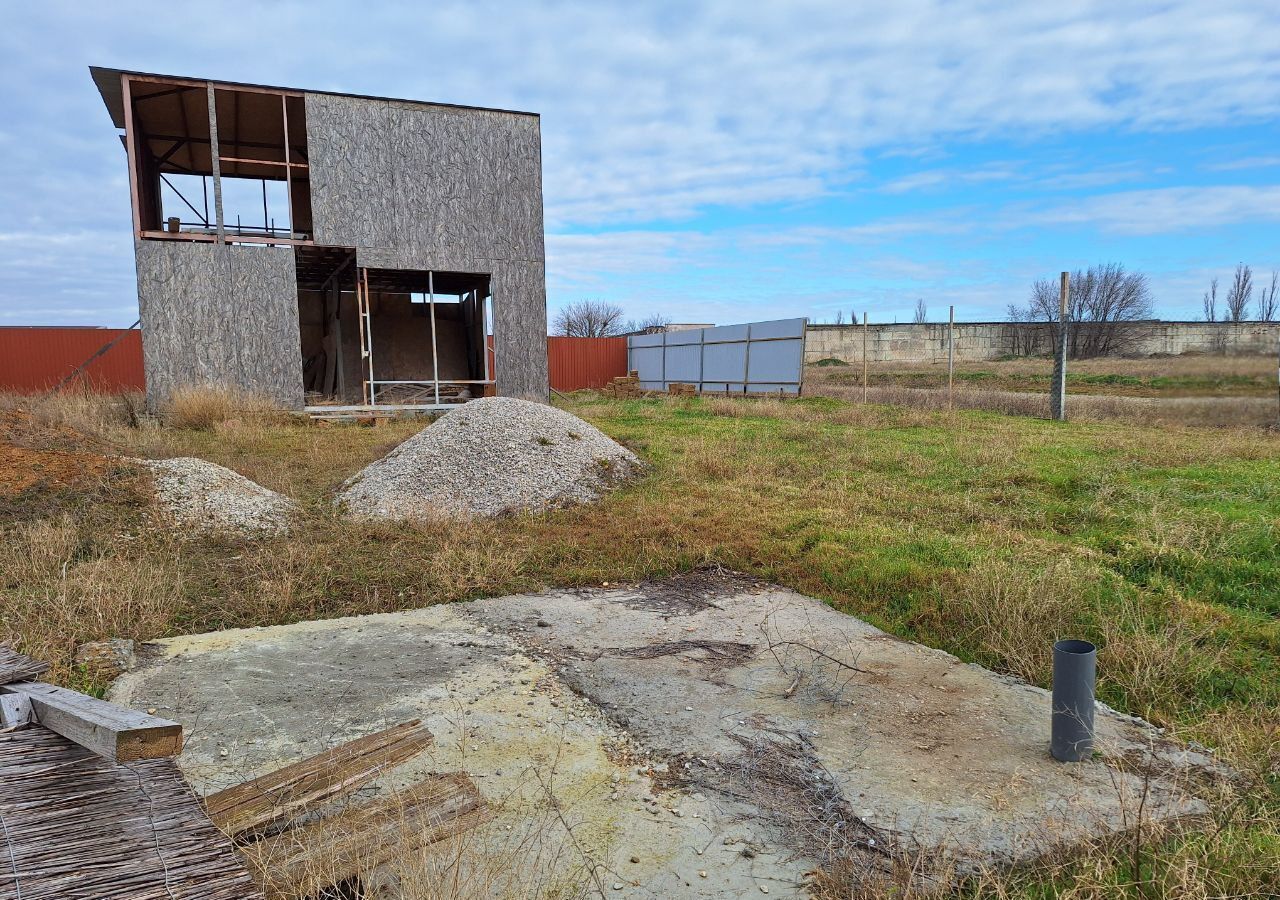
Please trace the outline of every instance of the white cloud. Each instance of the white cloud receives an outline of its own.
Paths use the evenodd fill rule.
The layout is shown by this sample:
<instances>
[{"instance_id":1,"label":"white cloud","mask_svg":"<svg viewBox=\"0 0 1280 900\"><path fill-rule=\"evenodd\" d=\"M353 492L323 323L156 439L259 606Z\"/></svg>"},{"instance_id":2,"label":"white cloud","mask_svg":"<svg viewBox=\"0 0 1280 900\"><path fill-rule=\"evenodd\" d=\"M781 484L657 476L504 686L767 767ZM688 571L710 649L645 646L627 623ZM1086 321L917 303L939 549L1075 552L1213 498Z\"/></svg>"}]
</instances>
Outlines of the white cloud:
<instances>
[{"instance_id":1,"label":"white cloud","mask_svg":"<svg viewBox=\"0 0 1280 900\"><path fill-rule=\"evenodd\" d=\"M1206 165L1205 169L1211 171L1233 171L1266 168L1280 166L1280 156L1253 156L1221 163Z\"/></svg>"},{"instance_id":2,"label":"white cloud","mask_svg":"<svg viewBox=\"0 0 1280 900\"><path fill-rule=\"evenodd\" d=\"M554 236L595 227L642 229L649 223L678 221L710 208L811 201L844 189L872 154L935 157L954 141L1035 138L1100 130L1171 130L1274 121L1280 113L1280 20L1268 0L1007 3L1002 0L905 0L889 4L804 0L788 3L511 3L479 0L366 4L357 11L338 0L250 5L226 16L180 5L157 17L147 3L86 4L55 0L11 10L0 40L0 77L9 88L0 102L6 164L0 172L0 233L88 231L100 247L52 257L9 242L0 244L0 267L12 275L0 295L15 306L60 291L97 290L111 307L132 275L127 242L128 215L119 144L84 67L91 63L174 73L534 110L542 113L547 224ZM1238 215L1261 222L1265 212L1240 189L1231 196L1147 193L1097 198L1054 209L1044 224L1095 223L1115 234L1144 233L1138 215L1193 214L1204 228ZM633 231L630 238L549 239L553 267L580 281L611 270L610 250L629 240L631 258L657 269L668 256L696 266L695 244L675 248ZM944 215L934 222L907 218L844 229L845 238L871 241L897 235L969 231L974 224ZM959 177L1001 177L996 170ZM772 240L796 241L799 229Z\"/></svg>"},{"instance_id":3,"label":"white cloud","mask_svg":"<svg viewBox=\"0 0 1280 900\"><path fill-rule=\"evenodd\" d=\"M1042 209L1034 209L1025 206L1007 207L999 216L1001 227L1020 228L1042 226L1086 226L1108 234L1138 236L1204 231L1223 226L1280 222L1280 185L1264 186L1235 186L1179 187L1109 193Z\"/></svg>"}]
</instances>

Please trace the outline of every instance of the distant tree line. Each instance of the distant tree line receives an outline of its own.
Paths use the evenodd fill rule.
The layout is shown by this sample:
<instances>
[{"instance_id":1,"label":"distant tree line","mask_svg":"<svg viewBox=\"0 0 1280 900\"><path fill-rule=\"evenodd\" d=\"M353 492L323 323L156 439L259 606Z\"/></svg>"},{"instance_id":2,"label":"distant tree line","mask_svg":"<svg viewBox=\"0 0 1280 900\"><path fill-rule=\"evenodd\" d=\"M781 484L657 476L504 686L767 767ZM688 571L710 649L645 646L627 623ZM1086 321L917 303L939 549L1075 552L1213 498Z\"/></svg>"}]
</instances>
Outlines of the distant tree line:
<instances>
[{"instance_id":1,"label":"distant tree line","mask_svg":"<svg viewBox=\"0 0 1280 900\"><path fill-rule=\"evenodd\" d=\"M560 309L553 319L552 328L555 335L574 337L608 337L636 333L659 331L671 323L669 318L656 313L640 319L623 319L624 312L621 307L601 300L586 299L570 303Z\"/></svg>"},{"instance_id":2,"label":"distant tree line","mask_svg":"<svg viewBox=\"0 0 1280 900\"><path fill-rule=\"evenodd\" d=\"M1242 262L1236 267L1231 284L1219 308L1219 280L1216 276L1211 279L1209 289L1203 294L1202 307L1204 321L1236 322L1249 321L1251 311L1255 312L1254 320L1268 322L1275 321L1280 311L1280 296L1276 293L1280 283L1280 271L1272 271L1269 284L1262 286L1255 309L1253 304L1254 282L1252 268Z\"/></svg>"}]
</instances>

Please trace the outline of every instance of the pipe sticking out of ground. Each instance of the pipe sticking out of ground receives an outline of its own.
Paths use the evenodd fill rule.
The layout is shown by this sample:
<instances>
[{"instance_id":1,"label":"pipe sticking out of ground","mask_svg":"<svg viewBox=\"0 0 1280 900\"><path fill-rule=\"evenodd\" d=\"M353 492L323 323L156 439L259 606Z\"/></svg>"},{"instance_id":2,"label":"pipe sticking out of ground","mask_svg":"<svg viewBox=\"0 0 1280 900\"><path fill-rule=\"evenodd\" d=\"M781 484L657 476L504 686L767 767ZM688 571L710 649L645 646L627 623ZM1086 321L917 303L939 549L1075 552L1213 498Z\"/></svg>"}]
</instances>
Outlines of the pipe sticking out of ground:
<instances>
[{"instance_id":1,"label":"pipe sticking out of ground","mask_svg":"<svg viewBox=\"0 0 1280 900\"><path fill-rule=\"evenodd\" d=\"M1093 751L1094 725L1094 694L1096 675L1097 647L1091 643L1081 640L1060 640L1054 644L1053 665L1051 739L1051 752L1054 758L1063 762L1076 762L1089 759Z\"/></svg>"}]
</instances>

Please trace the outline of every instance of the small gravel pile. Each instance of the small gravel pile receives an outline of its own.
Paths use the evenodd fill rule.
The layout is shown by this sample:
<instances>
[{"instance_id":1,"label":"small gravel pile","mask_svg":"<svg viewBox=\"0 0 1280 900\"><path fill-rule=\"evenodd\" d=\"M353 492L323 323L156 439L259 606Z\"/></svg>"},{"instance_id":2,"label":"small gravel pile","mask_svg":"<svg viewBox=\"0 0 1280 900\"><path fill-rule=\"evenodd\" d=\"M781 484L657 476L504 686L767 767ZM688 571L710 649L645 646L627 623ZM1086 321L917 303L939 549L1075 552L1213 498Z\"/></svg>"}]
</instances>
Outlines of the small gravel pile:
<instances>
[{"instance_id":1,"label":"small gravel pile","mask_svg":"<svg viewBox=\"0 0 1280 900\"><path fill-rule=\"evenodd\" d=\"M634 454L585 421L554 407L510 398L488 398L472 401L450 412L347 481L337 498L354 517L420 520L468 519L594 502L614 486L634 476L643 466Z\"/></svg>"},{"instance_id":2,"label":"small gravel pile","mask_svg":"<svg viewBox=\"0 0 1280 900\"><path fill-rule=\"evenodd\" d=\"M231 470L199 458L174 458L162 460L139 460L152 472L157 500L179 523L200 531L230 530L248 533L277 533L286 530L296 505L287 498L258 484Z\"/></svg>"}]
</instances>

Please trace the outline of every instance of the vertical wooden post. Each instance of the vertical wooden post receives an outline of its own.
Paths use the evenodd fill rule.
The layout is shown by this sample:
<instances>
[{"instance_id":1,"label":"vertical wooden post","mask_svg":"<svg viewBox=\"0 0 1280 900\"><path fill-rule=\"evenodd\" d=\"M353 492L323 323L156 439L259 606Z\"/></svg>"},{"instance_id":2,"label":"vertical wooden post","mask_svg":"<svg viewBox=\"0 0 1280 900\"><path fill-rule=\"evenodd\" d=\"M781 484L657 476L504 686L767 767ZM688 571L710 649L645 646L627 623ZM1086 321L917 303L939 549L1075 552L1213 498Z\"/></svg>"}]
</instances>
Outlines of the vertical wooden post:
<instances>
[{"instance_id":1,"label":"vertical wooden post","mask_svg":"<svg viewBox=\"0 0 1280 900\"><path fill-rule=\"evenodd\" d=\"M868 401L868 313L864 311L863 319L862 352L862 361L863 365L862 380L863 394L862 401L865 405Z\"/></svg>"},{"instance_id":2,"label":"vertical wooden post","mask_svg":"<svg viewBox=\"0 0 1280 900\"><path fill-rule=\"evenodd\" d=\"M954 409L953 398L954 376L954 326L955 322L954 311L954 304L949 307L948 338L948 411Z\"/></svg>"},{"instance_id":3,"label":"vertical wooden post","mask_svg":"<svg viewBox=\"0 0 1280 900\"><path fill-rule=\"evenodd\" d=\"M214 191L214 200L217 238L220 243L225 239L225 232L220 165L220 147L216 109L216 94L212 83L206 83L206 91L209 121L211 166Z\"/></svg>"},{"instance_id":4,"label":"vertical wooden post","mask_svg":"<svg viewBox=\"0 0 1280 900\"><path fill-rule=\"evenodd\" d=\"M440 406L440 389L435 305L434 296L434 280L432 271L428 271L430 329L432 344L432 358L435 406Z\"/></svg>"},{"instance_id":5,"label":"vertical wooden post","mask_svg":"<svg viewBox=\"0 0 1280 900\"><path fill-rule=\"evenodd\" d=\"M138 176L138 153L134 112L131 91L131 81L129 75L121 74L122 99L125 124L126 150L131 198L131 209L135 241L141 236L140 206Z\"/></svg>"},{"instance_id":6,"label":"vertical wooden post","mask_svg":"<svg viewBox=\"0 0 1280 900\"><path fill-rule=\"evenodd\" d=\"M366 402L370 405L376 405L376 387L374 366L371 309L372 302L368 279L368 268L358 268L358 287L363 297L363 315L364 355L367 359L367 379Z\"/></svg>"},{"instance_id":7,"label":"vertical wooden post","mask_svg":"<svg viewBox=\"0 0 1280 900\"><path fill-rule=\"evenodd\" d=\"M286 181L287 206L289 221L289 232L288 237L291 239L295 238L294 217L292 191L292 171L289 140L289 123L287 107L287 99L286 95L281 95L283 128L284 134L284 154Z\"/></svg>"},{"instance_id":8,"label":"vertical wooden post","mask_svg":"<svg viewBox=\"0 0 1280 900\"><path fill-rule=\"evenodd\" d=\"M1059 324L1052 385L1051 406L1051 417L1055 420L1066 421L1066 377L1068 342L1068 319L1069 273L1062 271L1060 278Z\"/></svg>"}]
</instances>

